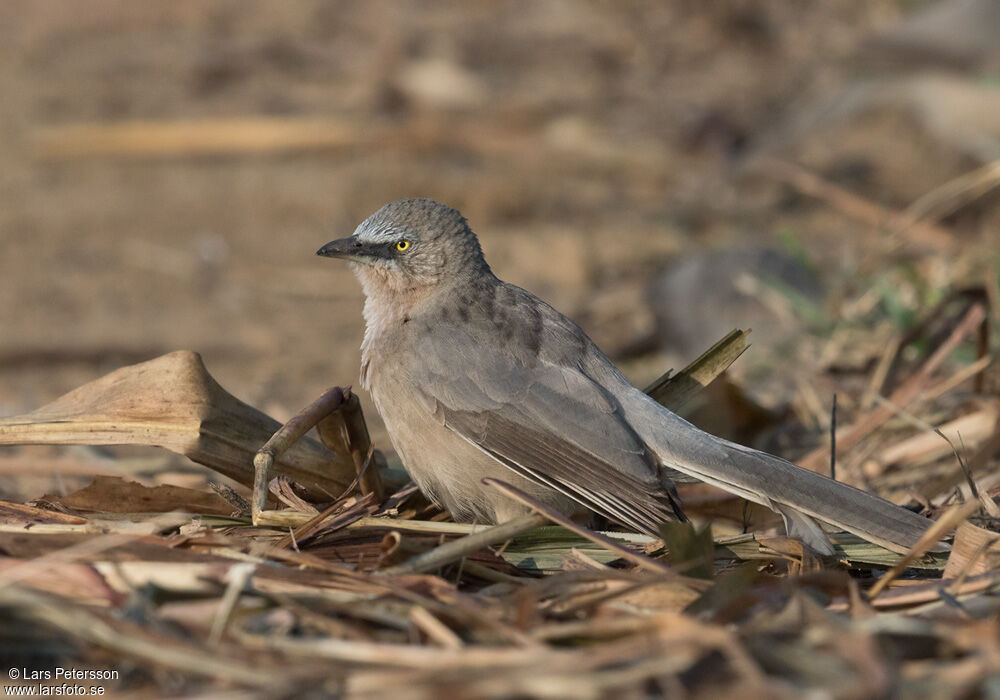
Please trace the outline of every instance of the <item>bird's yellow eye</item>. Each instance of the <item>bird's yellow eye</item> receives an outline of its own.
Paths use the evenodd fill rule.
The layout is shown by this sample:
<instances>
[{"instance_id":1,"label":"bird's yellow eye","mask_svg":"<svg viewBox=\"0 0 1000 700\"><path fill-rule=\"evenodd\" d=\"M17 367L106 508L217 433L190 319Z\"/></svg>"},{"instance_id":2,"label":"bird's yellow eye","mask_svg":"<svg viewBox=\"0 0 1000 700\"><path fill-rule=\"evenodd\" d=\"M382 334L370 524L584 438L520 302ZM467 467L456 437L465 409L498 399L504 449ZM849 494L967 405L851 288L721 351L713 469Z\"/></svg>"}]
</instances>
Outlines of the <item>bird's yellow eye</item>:
<instances>
[{"instance_id":1,"label":"bird's yellow eye","mask_svg":"<svg viewBox=\"0 0 1000 700\"><path fill-rule=\"evenodd\" d=\"M410 241L403 239L397 242L395 246L397 250L401 252L406 250L411 246Z\"/></svg>"}]
</instances>

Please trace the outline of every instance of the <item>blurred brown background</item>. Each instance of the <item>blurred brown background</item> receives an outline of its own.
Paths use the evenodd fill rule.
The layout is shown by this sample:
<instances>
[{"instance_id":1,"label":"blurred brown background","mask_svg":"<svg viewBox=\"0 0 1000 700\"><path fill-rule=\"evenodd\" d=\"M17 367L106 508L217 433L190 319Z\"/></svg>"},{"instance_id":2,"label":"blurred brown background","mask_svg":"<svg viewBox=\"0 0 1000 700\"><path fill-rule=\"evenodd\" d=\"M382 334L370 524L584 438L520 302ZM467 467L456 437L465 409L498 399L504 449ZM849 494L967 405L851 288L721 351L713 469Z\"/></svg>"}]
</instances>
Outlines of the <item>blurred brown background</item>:
<instances>
[{"instance_id":1,"label":"blurred brown background","mask_svg":"<svg viewBox=\"0 0 1000 700\"><path fill-rule=\"evenodd\" d=\"M821 414L803 378L827 369L863 365L877 348L953 287L976 283L994 288L1000 268L1000 198L993 189L1000 152L1000 8L994 1L843 0L834 3L751 0L651 2L193 2L5 0L0 15L0 415L25 412L106 371L180 348L198 350L223 387L283 420L332 384L356 384L361 325L361 292L345 267L312 255L327 240L350 234L358 222L387 200L429 195L464 211L498 274L544 297L583 325L639 385L691 357L735 324L756 329L736 376L761 402ZM954 191L935 189L971 173Z\"/></svg>"}]
</instances>

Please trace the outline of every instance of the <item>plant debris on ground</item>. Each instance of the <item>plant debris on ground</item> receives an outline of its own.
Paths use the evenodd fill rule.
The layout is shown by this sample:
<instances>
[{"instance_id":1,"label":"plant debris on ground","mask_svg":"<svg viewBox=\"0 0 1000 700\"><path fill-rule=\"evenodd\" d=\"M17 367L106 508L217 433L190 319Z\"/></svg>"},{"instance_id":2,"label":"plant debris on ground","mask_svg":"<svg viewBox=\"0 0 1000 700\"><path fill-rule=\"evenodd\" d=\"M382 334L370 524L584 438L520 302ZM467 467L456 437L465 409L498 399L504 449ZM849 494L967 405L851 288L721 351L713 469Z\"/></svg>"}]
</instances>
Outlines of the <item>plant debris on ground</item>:
<instances>
[{"instance_id":1,"label":"plant debris on ground","mask_svg":"<svg viewBox=\"0 0 1000 700\"><path fill-rule=\"evenodd\" d=\"M0 502L0 630L10 664L23 669L76 665L119 671L113 690L134 696L230 689L248 697L310 697L344 693L352 697L431 698L458 692L462 697L646 697L650 695L788 697L822 691L837 696L965 697L994 692L1000 671L1000 534L992 529L999 520L1000 401L982 390L990 365L985 346L967 362L953 361L960 348L977 340L988 319L987 296L973 289L947 301L876 363L867 383L877 389L866 408L861 396L841 397L840 426L800 464L822 471L835 464L838 478L870 487L937 520L928 537L903 556L843 533L830 533L838 556L824 559L783 533L773 513L701 484L680 488L691 523L664 523L660 538L582 527L535 503L532 514L498 526L452 523L372 447L350 390L333 389L282 427L220 389L194 353L176 353L97 380L30 414L0 420L0 443L145 444L176 450L234 480L213 490L144 484L118 476L97 476L90 486L66 495L46 494L28 503ZM648 390L676 411L741 355L748 336L736 330L680 373L667 373ZM326 481L307 479L326 459ZM499 481L494 486L529 503L525 495ZM318 423L323 445L303 436ZM915 358L904 350L920 340L924 346ZM945 537L951 551L931 551Z\"/></svg>"}]
</instances>

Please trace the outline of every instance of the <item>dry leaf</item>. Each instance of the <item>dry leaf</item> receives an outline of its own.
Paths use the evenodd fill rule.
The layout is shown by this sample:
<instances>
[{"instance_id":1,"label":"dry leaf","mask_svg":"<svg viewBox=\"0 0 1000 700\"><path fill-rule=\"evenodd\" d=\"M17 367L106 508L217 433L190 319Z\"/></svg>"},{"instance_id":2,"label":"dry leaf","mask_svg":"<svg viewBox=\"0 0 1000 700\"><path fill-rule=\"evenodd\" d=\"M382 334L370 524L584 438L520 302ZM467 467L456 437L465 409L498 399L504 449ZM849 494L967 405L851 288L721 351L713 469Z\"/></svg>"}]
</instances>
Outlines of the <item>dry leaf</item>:
<instances>
[{"instance_id":1,"label":"dry leaf","mask_svg":"<svg viewBox=\"0 0 1000 700\"><path fill-rule=\"evenodd\" d=\"M36 566L34 561L3 557L0 561L0 578L13 574L19 574L18 581L19 585L58 595L69 600L75 600L88 605L108 606L122 604L123 596L111 587L100 573L89 563L65 562L50 562Z\"/></svg>"},{"instance_id":2,"label":"dry leaf","mask_svg":"<svg viewBox=\"0 0 1000 700\"><path fill-rule=\"evenodd\" d=\"M1000 534L965 522L956 529L955 539L943 575L945 579L956 578L962 575L977 575L1000 567Z\"/></svg>"},{"instance_id":3,"label":"dry leaf","mask_svg":"<svg viewBox=\"0 0 1000 700\"><path fill-rule=\"evenodd\" d=\"M98 476L87 487L65 496L45 495L43 500L60 504L77 511L100 513L163 513L173 511L227 516L232 512L232 506L217 494L169 485L149 487L117 477Z\"/></svg>"},{"instance_id":4,"label":"dry leaf","mask_svg":"<svg viewBox=\"0 0 1000 700\"><path fill-rule=\"evenodd\" d=\"M247 486L253 486L253 458L257 450L281 427L278 422L229 394L211 377L198 354L188 351L177 351L146 362L122 368L71 392L29 414L0 419L0 445L27 444L76 444L99 445L131 444L160 446L184 455ZM313 440L302 438L274 463L272 474L285 474L306 489L308 496L316 500L333 500L355 479L354 463L347 450L332 452Z\"/></svg>"}]
</instances>

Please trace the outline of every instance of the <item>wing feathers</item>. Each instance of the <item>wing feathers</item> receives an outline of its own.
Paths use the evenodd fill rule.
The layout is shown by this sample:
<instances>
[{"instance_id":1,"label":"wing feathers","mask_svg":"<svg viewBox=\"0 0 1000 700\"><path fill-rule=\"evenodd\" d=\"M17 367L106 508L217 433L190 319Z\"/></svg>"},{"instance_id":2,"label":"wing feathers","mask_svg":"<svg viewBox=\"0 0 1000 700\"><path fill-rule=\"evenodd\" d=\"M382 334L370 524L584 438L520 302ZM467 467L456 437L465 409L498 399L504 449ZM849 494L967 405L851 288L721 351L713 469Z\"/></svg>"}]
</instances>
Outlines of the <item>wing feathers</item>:
<instances>
[{"instance_id":1,"label":"wing feathers","mask_svg":"<svg viewBox=\"0 0 1000 700\"><path fill-rule=\"evenodd\" d=\"M517 473L556 489L584 505L625 525L657 536L660 522L684 517L672 497L655 482L645 483L629 475L568 441L552 435L538 432L506 417L503 410L480 414L449 410L444 407L445 425Z\"/></svg>"}]
</instances>

